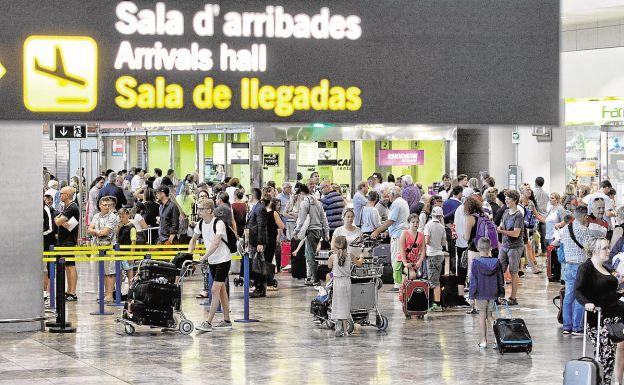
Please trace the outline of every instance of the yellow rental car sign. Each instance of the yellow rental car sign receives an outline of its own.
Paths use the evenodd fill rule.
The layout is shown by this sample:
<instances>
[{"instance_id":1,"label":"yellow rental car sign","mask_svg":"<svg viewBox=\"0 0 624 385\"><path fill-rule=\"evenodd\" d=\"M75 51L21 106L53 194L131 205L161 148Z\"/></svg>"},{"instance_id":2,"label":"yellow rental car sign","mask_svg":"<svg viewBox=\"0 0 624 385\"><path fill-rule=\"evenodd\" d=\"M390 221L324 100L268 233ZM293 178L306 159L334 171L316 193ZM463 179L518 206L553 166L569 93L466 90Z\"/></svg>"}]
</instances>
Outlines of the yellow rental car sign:
<instances>
[{"instance_id":1,"label":"yellow rental car sign","mask_svg":"<svg viewBox=\"0 0 624 385\"><path fill-rule=\"evenodd\" d=\"M23 48L23 99L25 107L29 110L35 112L90 112L97 106L98 83L97 74L98 54L97 43L91 37L83 36L30 36L25 40Z\"/></svg>"}]
</instances>

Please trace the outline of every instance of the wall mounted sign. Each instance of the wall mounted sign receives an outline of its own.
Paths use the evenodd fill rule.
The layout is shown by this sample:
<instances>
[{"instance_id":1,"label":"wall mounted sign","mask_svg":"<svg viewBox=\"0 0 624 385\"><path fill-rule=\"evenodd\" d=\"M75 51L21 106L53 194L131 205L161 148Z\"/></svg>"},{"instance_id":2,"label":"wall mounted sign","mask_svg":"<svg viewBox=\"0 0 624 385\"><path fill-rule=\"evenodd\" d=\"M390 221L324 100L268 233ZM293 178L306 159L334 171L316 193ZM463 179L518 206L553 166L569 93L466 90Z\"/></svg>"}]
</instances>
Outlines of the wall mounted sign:
<instances>
[{"instance_id":1,"label":"wall mounted sign","mask_svg":"<svg viewBox=\"0 0 624 385\"><path fill-rule=\"evenodd\" d=\"M0 13L0 119L141 121L290 122L509 124L558 125L559 82L559 0L500 0L428 1L396 0L389 3L354 0L326 2L302 0L156 1L70 0L21 2L17 8L14 1L0 0L0 7L12 11Z\"/></svg>"},{"instance_id":2,"label":"wall mounted sign","mask_svg":"<svg viewBox=\"0 0 624 385\"><path fill-rule=\"evenodd\" d=\"M87 135L87 124L54 124L52 130L50 130L51 140L61 140L82 139L86 139Z\"/></svg>"},{"instance_id":3,"label":"wall mounted sign","mask_svg":"<svg viewBox=\"0 0 624 385\"><path fill-rule=\"evenodd\" d=\"M111 155L114 156L123 156L125 152L125 140L123 139L112 139L112 143L111 148L112 146L112 151Z\"/></svg>"},{"instance_id":4,"label":"wall mounted sign","mask_svg":"<svg viewBox=\"0 0 624 385\"><path fill-rule=\"evenodd\" d=\"M279 154L273 153L264 153L263 156L263 166L268 167L275 167L279 165Z\"/></svg>"},{"instance_id":5,"label":"wall mounted sign","mask_svg":"<svg viewBox=\"0 0 624 385\"><path fill-rule=\"evenodd\" d=\"M378 158L378 162L380 166L405 166L424 165L424 150L379 150Z\"/></svg>"}]
</instances>

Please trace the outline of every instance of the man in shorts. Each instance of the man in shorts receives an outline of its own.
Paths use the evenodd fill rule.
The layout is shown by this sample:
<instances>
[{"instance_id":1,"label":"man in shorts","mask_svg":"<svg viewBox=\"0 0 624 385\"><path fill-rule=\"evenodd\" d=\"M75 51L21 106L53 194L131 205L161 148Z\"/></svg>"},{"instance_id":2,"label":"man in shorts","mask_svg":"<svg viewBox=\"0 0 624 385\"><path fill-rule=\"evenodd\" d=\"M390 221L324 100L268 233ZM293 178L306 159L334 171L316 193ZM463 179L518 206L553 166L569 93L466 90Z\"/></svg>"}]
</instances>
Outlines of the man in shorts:
<instances>
[{"instance_id":1,"label":"man in shorts","mask_svg":"<svg viewBox=\"0 0 624 385\"><path fill-rule=\"evenodd\" d=\"M433 304L429 310L436 312L443 311L441 304L441 296L440 277L442 272L445 254L444 249L447 248L446 232L443 223L444 214L441 207L436 206L431 210L432 218L424 227L423 233L425 238L426 250L426 263L430 286L433 288L434 295Z\"/></svg>"},{"instance_id":2,"label":"man in shorts","mask_svg":"<svg viewBox=\"0 0 624 385\"><path fill-rule=\"evenodd\" d=\"M214 329L230 329L231 327L229 303L228 294L226 289L225 282L229 273L231 262L231 254L227 244L227 234L225 224L223 221L215 217L214 213L215 209L213 200L207 199L203 199L198 202L198 211L201 219L194 229L194 233L189 245L188 253L192 253L199 236L202 235L204 243L206 246L206 254L201 258L202 263L208 262L210 273L213 279L213 284L211 289L212 299L209 313L207 319L197 329L204 332L210 332ZM223 321L213 326L212 322L216 312L221 303L224 317Z\"/></svg>"},{"instance_id":3,"label":"man in shorts","mask_svg":"<svg viewBox=\"0 0 624 385\"><path fill-rule=\"evenodd\" d=\"M518 305L517 297L517 293L519 282L519 274L520 262L524 248L523 237L524 215L518 206L520 195L518 191L512 190L505 191L505 203L508 207L505 211L502 218L501 223L497 230L498 233L502 234L502 245L499 251L499 260L502 266L503 273L509 268L512 279L512 289L511 294L507 302L508 305Z\"/></svg>"}]
</instances>

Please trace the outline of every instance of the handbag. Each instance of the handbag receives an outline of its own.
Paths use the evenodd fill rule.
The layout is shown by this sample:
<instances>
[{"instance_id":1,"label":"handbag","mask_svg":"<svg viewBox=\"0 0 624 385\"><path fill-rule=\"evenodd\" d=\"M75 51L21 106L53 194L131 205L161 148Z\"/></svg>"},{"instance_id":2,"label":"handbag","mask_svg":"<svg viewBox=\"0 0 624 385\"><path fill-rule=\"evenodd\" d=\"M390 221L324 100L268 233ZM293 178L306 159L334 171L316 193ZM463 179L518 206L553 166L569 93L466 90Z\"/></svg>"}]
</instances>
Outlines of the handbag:
<instances>
[{"instance_id":1,"label":"handbag","mask_svg":"<svg viewBox=\"0 0 624 385\"><path fill-rule=\"evenodd\" d=\"M468 252L466 249L462 254L460 264L462 268L467 269L468 267Z\"/></svg>"},{"instance_id":2,"label":"handbag","mask_svg":"<svg viewBox=\"0 0 624 385\"><path fill-rule=\"evenodd\" d=\"M251 269L252 274L259 276L265 276L266 268L266 262L264 259L264 254L262 253L256 253L252 261L251 268Z\"/></svg>"},{"instance_id":3,"label":"handbag","mask_svg":"<svg viewBox=\"0 0 624 385\"><path fill-rule=\"evenodd\" d=\"M607 335L610 340L615 343L619 343L624 341L624 323L622 322L616 322L618 323L609 324L605 324L604 326L607 332Z\"/></svg>"}]
</instances>

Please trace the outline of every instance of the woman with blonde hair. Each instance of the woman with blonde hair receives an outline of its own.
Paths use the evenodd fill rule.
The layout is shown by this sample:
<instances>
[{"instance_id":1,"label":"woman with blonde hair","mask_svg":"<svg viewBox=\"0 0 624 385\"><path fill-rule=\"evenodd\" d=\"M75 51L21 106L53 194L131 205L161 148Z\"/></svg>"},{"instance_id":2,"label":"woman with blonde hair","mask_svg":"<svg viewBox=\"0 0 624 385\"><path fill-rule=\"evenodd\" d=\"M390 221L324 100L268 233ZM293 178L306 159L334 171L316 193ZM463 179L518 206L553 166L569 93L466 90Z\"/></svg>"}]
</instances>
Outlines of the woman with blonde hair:
<instances>
[{"instance_id":1,"label":"woman with blonde hair","mask_svg":"<svg viewBox=\"0 0 624 385\"><path fill-rule=\"evenodd\" d=\"M562 205L564 209L570 212L574 212L574 211L578 205L577 192L575 185L571 183L566 185L562 201Z\"/></svg>"},{"instance_id":2,"label":"woman with blonde hair","mask_svg":"<svg viewBox=\"0 0 624 385\"><path fill-rule=\"evenodd\" d=\"M622 384L622 379L624 372L624 342L615 343L609 337L609 333L606 325L622 324L624 320L624 303L620 301L622 294L617 289L624 279L615 275L613 271L603 265L609 260L609 241L605 238L592 238L585 248L592 257L581 264L578 270L575 291L576 300L589 312L587 316L588 325L587 334L594 344L600 337L599 362L603 369L603 384L611 384L612 376L615 376L614 384ZM601 310L602 325L600 336L597 332L597 323L595 311L598 306Z\"/></svg>"}]
</instances>

